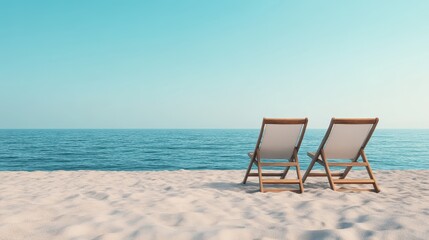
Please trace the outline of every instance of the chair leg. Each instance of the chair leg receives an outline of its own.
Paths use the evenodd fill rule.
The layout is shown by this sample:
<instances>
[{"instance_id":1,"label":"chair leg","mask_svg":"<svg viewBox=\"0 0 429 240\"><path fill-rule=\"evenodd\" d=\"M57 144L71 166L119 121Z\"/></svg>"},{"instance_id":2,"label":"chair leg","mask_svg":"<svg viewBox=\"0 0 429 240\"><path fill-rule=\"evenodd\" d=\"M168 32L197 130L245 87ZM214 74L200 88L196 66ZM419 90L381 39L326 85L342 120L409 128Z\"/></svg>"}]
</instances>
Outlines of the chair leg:
<instances>
[{"instance_id":1,"label":"chair leg","mask_svg":"<svg viewBox=\"0 0 429 240\"><path fill-rule=\"evenodd\" d=\"M339 179L345 179L348 174L352 168L353 167L350 166L346 167L346 168L343 173L340 177Z\"/></svg>"},{"instance_id":2,"label":"chair leg","mask_svg":"<svg viewBox=\"0 0 429 240\"><path fill-rule=\"evenodd\" d=\"M283 175L279 178L284 179L285 178L290 168L291 167L286 167L282 174Z\"/></svg>"},{"instance_id":3,"label":"chair leg","mask_svg":"<svg viewBox=\"0 0 429 240\"><path fill-rule=\"evenodd\" d=\"M295 160L297 164L296 169L297 177L299 181L300 193L303 193L304 191L303 183L301 174L300 169L299 160L297 155L295 152Z\"/></svg>"},{"instance_id":4,"label":"chair leg","mask_svg":"<svg viewBox=\"0 0 429 240\"><path fill-rule=\"evenodd\" d=\"M345 179L348 174L351 171L352 167L353 166L350 166L346 167L346 168L343 173L340 177L339 179ZM361 152L359 152L359 154L351 161L353 162L357 162L361 154Z\"/></svg>"},{"instance_id":5,"label":"chair leg","mask_svg":"<svg viewBox=\"0 0 429 240\"><path fill-rule=\"evenodd\" d=\"M257 161L258 172L259 184L260 188L260 192L264 192L262 178L262 171L260 162L259 153L257 153L256 161Z\"/></svg>"},{"instance_id":6,"label":"chair leg","mask_svg":"<svg viewBox=\"0 0 429 240\"><path fill-rule=\"evenodd\" d=\"M302 180L303 182L304 184L306 180L315 164L318 157L319 156L315 156L312 160L305 173Z\"/></svg>"},{"instance_id":7,"label":"chair leg","mask_svg":"<svg viewBox=\"0 0 429 240\"><path fill-rule=\"evenodd\" d=\"M370 179L374 180L373 187L374 187L374 191L378 193L379 191L380 193L380 189L377 183L374 175L371 168L366 156L364 150L361 150L361 155L364 162L367 163L366 167L368 174L370 178Z\"/></svg>"},{"instance_id":8,"label":"chair leg","mask_svg":"<svg viewBox=\"0 0 429 240\"><path fill-rule=\"evenodd\" d=\"M328 178L329 184L331 188L331 189L335 191L336 189L336 187L333 180L329 166L323 150L321 152L321 156L324 163L325 164L323 164Z\"/></svg>"},{"instance_id":9,"label":"chair leg","mask_svg":"<svg viewBox=\"0 0 429 240\"><path fill-rule=\"evenodd\" d=\"M254 158L253 156L250 160L249 165L246 172L244 179L242 183L245 184L246 184L247 180L251 170L254 163Z\"/></svg>"}]
</instances>

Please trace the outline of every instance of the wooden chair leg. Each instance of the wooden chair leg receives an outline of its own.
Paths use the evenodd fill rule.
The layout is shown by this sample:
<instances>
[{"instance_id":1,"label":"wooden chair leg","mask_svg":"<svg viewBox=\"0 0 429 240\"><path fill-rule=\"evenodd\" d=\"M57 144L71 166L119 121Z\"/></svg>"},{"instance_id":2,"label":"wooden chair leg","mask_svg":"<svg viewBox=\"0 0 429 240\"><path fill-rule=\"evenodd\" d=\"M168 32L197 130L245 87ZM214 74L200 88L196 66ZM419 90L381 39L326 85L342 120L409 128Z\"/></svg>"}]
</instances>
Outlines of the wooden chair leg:
<instances>
[{"instance_id":1,"label":"wooden chair leg","mask_svg":"<svg viewBox=\"0 0 429 240\"><path fill-rule=\"evenodd\" d=\"M291 167L286 167L282 174L280 178L283 179L285 178L290 168Z\"/></svg>"},{"instance_id":2,"label":"wooden chair leg","mask_svg":"<svg viewBox=\"0 0 429 240\"><path fill-rule=\"evenodd\" d=\"M351 171L352 167L353 166L350 166L346 167L346 168L342 174L339 179L345 179L349 172ZM359 154L351 161L353 162L357 162L361 154L359 150Z\"/></svg>"},{"instance_id":3,"label":"wooden chair leg","mask_svg":"<svg viewBox=\"0 0 429 240\"><path fill-rule=\"evenodd\" d=\"M244 179L242 183L245 184L246 184L247 180L253 165L255 161L255 157L252 157L249 163L249 165L246 172Z\"/></svg>"},{"instance_id":4,"label":"wooden chair leg","mask_svg":"<svg viewBox=\"0 0 429 240\"><path fill-rule=\"evenodd\" d=\"M257 161L258 173L259 180L260 192L263 192L264 191L263 186L262 171L260 162L259 152L257 152L256 161Z\"/></svg>"},{"instance_id":5,"label":"wooden chair leg","mask_svg":"<svg viewBox=\"0 0 429 240\"><path fill-rule=\"evenodd\" d=\"M362 160L366 163L367 163L366 167L368 174L370 178L370 179L374 180L373 187L374 187L374 191L378 193L379 191L380 193L380 189L377 183L374 175L371 168L366 156L366 155L363 149L361 151Z\"/></svg>"},{"instance_id":6,"label":"wooden chair leg","mask_svg":"<svg viewBox=\"0 0 429 240\"><path fill-rule=\"evenodd\" d=\"M315 156L312 160L305 173L302 180L303 182L304 184L311 171L314 166L315 162L316 163L318 156Z\"/></svg>"},{"instance_id":7,"label":"wooden chair leg","mask_svg":"<svg viewBox=\"0 0 429 240\"><path fill-rule=\"evenodd\" d=\"M340 177L340 179L345 179L348 174L352 168L353 167L350 166L346 167L346 168L343 173Z\"/></svg>"},{"instance_id":8,"label":"wooden chair leg","mask_svg":"<svg viewBox=\"0 0 429 240\"><path fill-rule=\"evenodd\" d=\"M297 164L296 169L297 177L299 181L300 193L303 193L304 191L303 183L301 174L300 169L299 161L297 153L295 151L294 156L295 154L295 160Z\"/></svg>"},{"instance_id":9,"label":"wooden chair leg","mask_svg":"<svg viewBox=\"0 0 429 240\"><path fill-rule=\"evenodd\" d=\"M325 164L323 164L328 178L329 184L331 188L331 189L335 191L336 189L331 173L328 163L323 150L321 152L321 156L324 163Z\"/></svg>"}]
</instances>

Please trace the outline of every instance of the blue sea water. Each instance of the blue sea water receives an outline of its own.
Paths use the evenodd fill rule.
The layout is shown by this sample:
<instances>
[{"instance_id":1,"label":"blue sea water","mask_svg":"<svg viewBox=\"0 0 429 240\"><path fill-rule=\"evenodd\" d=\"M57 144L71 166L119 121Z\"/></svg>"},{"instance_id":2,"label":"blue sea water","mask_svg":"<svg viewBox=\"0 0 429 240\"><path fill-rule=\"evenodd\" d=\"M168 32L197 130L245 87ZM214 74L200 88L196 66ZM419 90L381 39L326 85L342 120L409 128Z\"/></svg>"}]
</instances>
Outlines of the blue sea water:
<instances>
[{"instance_id":1,"label":"blue sea water","mask_svg":"<svg viewBox=\"0 0 429 240\"><path fill-rule=\"evenodd\" d=\"M128 130L0 130L0 170L23 170L27 171L40 170L121 170L131 171L150 170L209 169L245 169L249 161L246 153L253 150L260 130L179 130L143 129L133 130ZM373 169L429 169L429 130L397 130L377 129L367 147L366 152ZM306 133L299 155L302 169L306 169L310 160L306 155L306 151L315 151L324 135L325 130L308 129Z\"/></svg>"}]
</instances>

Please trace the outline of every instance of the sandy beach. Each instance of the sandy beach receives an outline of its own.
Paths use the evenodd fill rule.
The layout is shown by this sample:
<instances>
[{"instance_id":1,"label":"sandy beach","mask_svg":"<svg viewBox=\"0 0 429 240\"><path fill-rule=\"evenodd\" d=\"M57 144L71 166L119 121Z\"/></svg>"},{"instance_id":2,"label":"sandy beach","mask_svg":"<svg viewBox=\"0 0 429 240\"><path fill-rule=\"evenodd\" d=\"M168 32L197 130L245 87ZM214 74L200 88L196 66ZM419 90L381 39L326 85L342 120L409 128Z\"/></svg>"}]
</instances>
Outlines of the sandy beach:
<instances>
[{"instance_id":1,"label":"sandy beach","mask_svg":"<svg viewBox=\"0 0 429 240\"><path fill-rule=\"evenodd\" d=\"M429 172L425 170L411 171L375 171L376 176L381 188L382 193L362 192L357 193L341 192L334 192L329 189L325 178L311 178L306 182L304 194L288 192L274 193L258 193L257 178L252 178L247 185L240 184L245 171L182 171L135 172L77 171L32 172L0 172L0 239L299 239L426 239L429 235ZM350 177L358 177L365 172L358 172Z\"/></svg>"}]
</instances>

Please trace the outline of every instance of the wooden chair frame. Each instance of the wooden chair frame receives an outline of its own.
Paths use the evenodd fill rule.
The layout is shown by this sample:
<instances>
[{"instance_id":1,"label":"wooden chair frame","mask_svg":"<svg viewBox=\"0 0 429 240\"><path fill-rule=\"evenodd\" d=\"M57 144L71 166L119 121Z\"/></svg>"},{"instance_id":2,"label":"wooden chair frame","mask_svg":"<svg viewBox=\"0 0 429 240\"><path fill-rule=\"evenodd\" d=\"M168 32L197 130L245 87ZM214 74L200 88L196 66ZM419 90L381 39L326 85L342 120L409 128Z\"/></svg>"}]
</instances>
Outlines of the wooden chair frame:
<instances>
[{"instance_id":1,"label":"wooden chair frame","mask_svg":"<svg viewBox=\"0 0 429 240\"><path fill-rule=\"evenodd\" d=\"M372 189L337 189L336 184L372 184L375 192L380 192L380 189L377 183L367 158L364 150L372 135L378 123L379 119L375 118L362 119L358 118L348 119L338 119L332 118L330 125L316 153L308 152L307 154L312 160L303 177L303 182L305 182L308 177L327 177L331 189L335 191L346 191L350 190L365 191L372 191ZM336 124L373 124L357 155L350 162L342 163L330 163L326 157L324 150L325 145L328 139L333 127ZM345 179L352 167L365 167L369 176L369 179ZM325 173L310 173L316 162L322 165L325 169ZM343 172L332 173L330 169L331 166L342 167L346 167ZM358 162L359 157L361 157L363 162ZM339 177L338 179L334 179L333 177Z\"/></svg>"},{"instance_id":2,"label":"wooden chair frame","mask_svg":"<svg viewBox=\"0 0 429 240\"><path fill-rule=\"evenodd\" d=\"M262 124L259 135L253 154L249 153L250 161L243 182L244 185L247 181L248 177L259 177L259 186L261 192L269 192L292 191L302 193L304 190L302 178L300 171L298 152L304 136L308 121L308 118L298 119L284 119L264 118ZM266 124L302 124L301 132L297 143L293 151L292 157L290 158L289 162L262 162L260 155L260 146ZM299 190L293 189L265 188L264 189L264 184L299 184ZM282 173L262 173L262 166L281 167L285 167ZM285 179L290 167L296 167L297 179ZM257 173L250 173L254 163L257 167ZM265 179L262 177L280 177L280 179Z\"/></svg>"}]
</instances>

